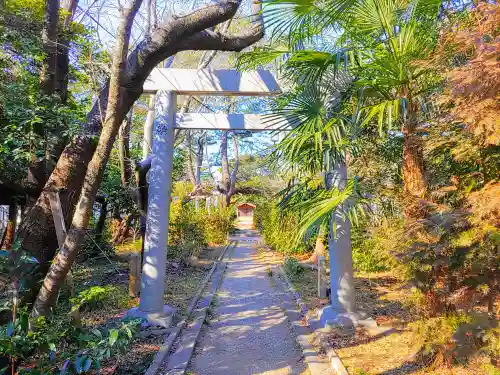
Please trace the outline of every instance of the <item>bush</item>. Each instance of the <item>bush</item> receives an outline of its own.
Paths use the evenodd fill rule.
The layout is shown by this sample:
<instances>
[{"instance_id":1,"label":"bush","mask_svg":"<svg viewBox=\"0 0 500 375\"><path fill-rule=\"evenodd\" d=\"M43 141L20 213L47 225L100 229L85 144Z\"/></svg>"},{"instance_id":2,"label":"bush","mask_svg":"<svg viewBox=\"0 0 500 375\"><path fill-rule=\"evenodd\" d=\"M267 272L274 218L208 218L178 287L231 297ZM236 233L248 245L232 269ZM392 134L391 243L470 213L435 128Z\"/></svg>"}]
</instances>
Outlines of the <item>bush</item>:
<instances>
[{"instance_id":1,"label":"bush","mask_svg":"<svg viewBox=\"0 0 500 375\"><path fill-rule=\"evenodd\" d=\"M69 299L72 305L72 310L82 310L91 311L105 307L116 307L114 308L126 307L129 298L126 292L112 285L108 285L104 286L94 286L80 292L77 297Z\"/></svg>"},{"instance_id":2,"label":"bush","mask_svg":"<svg viewBox=\"0 0 500 375\"><path fill-rule=\"evenodd\" d=\"M262 234L266 243L267 244L277 251L286 254L302 254L308 251L310 248L309 244L305 244L295 245L296 229L299 218L292 214L281 215L274 202L269 203L258 204L254 214L254 223L256 227Z\"/></svg>"},{"instance_id":3,"label":"bush","mask_svg":"<svg viewBox=\"0 0 500 375\"><path fill-rule=\"evenodd\" d=\"M485 351L493 357L497 354L498 344L497 337L495 338L494 330L491 330L492 321L485 315L469 315L462 313L455 313L414 322L410 325L414 329L421 346L421 354L431 360L444 362L448 365L452 365L456 363L465 363L469 358L480 350Z\"/></svg>"},{"instance_id":4,"label":"bush","mask_svg":"<svg viewBox=\"0 0 500 375\"><path fill-rule=\"evenodd\" d=\"M218 245L226 243L228 234L232 228L234 218L233 209L231 208L222 208L210 212L210 214L205 210L201 211L204 213L198 218L203 226L205 241L209 244L213 244Z\"/></svg>"},{"instance_id":5,"label":"bush","mask_svg":"<svg viewBox=\"0 0 500 375\"><path fill-rule=\"evenodd\" d=\"M118 327L87 330L73 327L66 321L53 319L49 320L43 317L28 323L29 317L26 310L21 310L14 321L0 327L0 356L7 359L9 372L23 374L40 374L53 375L66 373L71 374L77 374L94 373L100 369L102 361L124 352L128 348L139 328L140 320L129 320L121 322Z\"/></svg>"},{"instance_id":6,"label":"bush","mask_svg":"<svg viewBox=\"0 0 500 375\"><path fill-rule=\"evenodd\" d=\"M384 221L371 224L369 221L362 222L357 226L353 226L351 234L353 250L353 265L356 270L367 272L379 272L393 270L399 265L395 256L402 251L405 242L403 239L403 222L399 219L393 219L390 221Z\"/></svg>"},{"instance_id":7,"label":"bush","mask_svg":"<svg viewBox=\"0 0 500 375\"><path fill-rule=\"evenodd\" d=\"M303 274L304 270L304 268L300 265L298 260L292 257L286 257L283 264L283 268L288 277L292 280L296 280L298 278Z\"/></svg>"},{"instance_id":8,"label":"bush","mask_svg":"<svg viewBox=\"0 0 500 375\"><path fill-rule=\"evenodd\" d=\"M187 201L186 198L191 189L189 183L177 183L174 187L174 194L177 198L171 205L171 210L169 236L169 257L180 259L186 262L190 257L198 254L201 249L209 244L222 244L226 243L228 234L232 227L234 216L232 208L224 208L211 210L210 215L207 211L205 207L200 207L197 212L193 201Z\"/></svg>"}]
</instances>

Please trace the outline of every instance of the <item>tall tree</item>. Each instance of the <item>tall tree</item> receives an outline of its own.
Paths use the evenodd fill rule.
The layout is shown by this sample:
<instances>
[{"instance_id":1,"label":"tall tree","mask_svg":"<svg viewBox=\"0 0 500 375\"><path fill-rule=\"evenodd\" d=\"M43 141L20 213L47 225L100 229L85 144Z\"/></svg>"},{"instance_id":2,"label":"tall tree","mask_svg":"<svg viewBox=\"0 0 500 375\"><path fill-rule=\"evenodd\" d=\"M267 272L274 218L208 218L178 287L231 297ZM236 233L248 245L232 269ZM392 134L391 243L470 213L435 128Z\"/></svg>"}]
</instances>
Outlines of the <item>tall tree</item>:
<instances>
[{"instance_id":1,"label":"tall tree","mask_svg":"<svg viewBox=\"0 0 500 375\"><path fill-rule=\"evenodd\" d=\"M43 46L44 58L40 72L40 89L42 95L50 97L55 92L56 82L57 50L57 44L60 0L48 0L45 5L44 20L41 36ZM47 132L52 127L44 122L40 122L34 126L34 132L41 141L46 151L44 157L40 158L33 154L31 166L28 169L27 184L33 188L40 189L45 183L50 172L49 167L51 160L49 148L49 141Z\"/></svg>"},{"instance_id":2,"label":"tall tree","mask_svg":"<svg viewBox=\"0 0 500 375\"><path fill-rule=\"evenodd\" d=\"M234 156L234 163L232 171L230 171L229 159L228 154L228 141L229 131L223 131L221 137L221 142L220 149L222 169L222 191L225 196L227 206L230 205L232 196L236 193L236 179L239 166L239 152L238 141L236 133L232 131L232 140Z\"/></svg>"},{"instance_id":3,"label":"tall tree","mask_svg":"<svg viewBox=\"0 0 500 375\"><path fill-rule=\"evenodd\" d=\"M234 0L227 0L213 4L182 17L170 17L157 27L151 34L138 44L128 57L123 82L121 99L114 109L115 122L121 123L133 104L141 95L144 82L153 68L167 57L184 50L216 50L239 51L261 39L264 32L260 14L260 3L253 2L253 27L241 33L229 34L213 30L213 27L233 17L241 2ZM36 203L26 216L20 236L23 247L40 260L45 266L51 260L57 247L54 225L51 215L48 192L59 189L62 204L65 209L65 217L72 217L84 178L86 169L95 150L94 136L101 132L102 118L107 118L109 81L101 89L94 105L87 117L84 134L78 136L65 148Z\"/></svg>"},{"instance_id":4,"label":"tall tree","mask_svg":"<svg viewBox=\"0 0 500 375\"><path fill-rule=\"evenodd\" d=\"M346 67L353 76L357 93L354 105L361 104L359 122L364 126L373 124L378 127L381 136L388 129L399 128L404 137L403 156L403 176L406 195L405 214L408 219L421 217L426 214L423 200L427 198L427 183L422 150L422 133L426 130L421 126L425 121L425 110L428 99L439 81L434 71L420 62L433 52L437 36L435 32L441 3L429 0L416 0L406 4L395 0L330 1L326 6L316 6L316 2L307 0L269 7L270 24L279 24L278 36L289 33L290 49L276 51L258 50L246 57L247 61L256 64L269 61L288 53L288 74L300 77L301 82L313 82L332 67L336 69ZM306 45L315 37L320 37L332 27L339 29L339 36L332 42L322 43L329 46L323 51L297 48L297 44ZM305 25L315 24L314 29Z\"/></svg>"},{"instance_id":5,"label":"tall tree","mask_svg":"<svg viewBox=\"0 0 500 375\"><path fill-rule=\"evenodd\" d=\"M132 0L124 7L120 8L121 14L111 70L106 117L103 124L103 129L95 152L88 166L79 200L73 218L71 226L64 243L48 272L33 307L32 313L34 317L47 315L55 301L61 285L70 269L79 249L83 242L87 227L91 217L94 203L114 141L121 124L116 113L119 110L123 94L122 86L125 78L128 48L134 18L141 6L142 0Z\"/></svg>"}]
</instances>

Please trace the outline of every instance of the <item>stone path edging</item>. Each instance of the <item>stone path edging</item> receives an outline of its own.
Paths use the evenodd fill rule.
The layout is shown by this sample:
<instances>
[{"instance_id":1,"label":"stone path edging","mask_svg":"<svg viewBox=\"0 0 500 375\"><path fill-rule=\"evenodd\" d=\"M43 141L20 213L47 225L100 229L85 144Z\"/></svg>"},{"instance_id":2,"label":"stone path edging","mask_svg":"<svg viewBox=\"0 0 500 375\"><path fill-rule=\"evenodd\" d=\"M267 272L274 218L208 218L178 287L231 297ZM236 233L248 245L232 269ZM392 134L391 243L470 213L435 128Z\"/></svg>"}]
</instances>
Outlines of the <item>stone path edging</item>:
<instances>
[{"instance_id":1,"label":"stone path edging","mask_svg":"<svg viewBox=\"0 0 500 375\"><path fill-rule=\"evenodd\" d=\"M178 336L185 327L194 310L203 291L206 287L219 263L222 261L229 248L235 246L235 241L230 241L216 261L215 261L206 277L203 280L196 292L194 297L192 298L187 310L187 317L178 323L167 336L164 343L156 354L150 366L144 375L156 375L161 365L165 360ZM206 317L206 310L205 315Z\"/></svg>"},{"instance_id":2,"label":"stone path edging","mask_svg":"<svg viewBox=\"0 0 500 375\"><path fill-rule=\"evenodd\" d=\"M285 309L286 313L293 317L294 313L299 314L299 318L304 317L308 328L312 335L316 336L319 340L321 346L325 351L328 357L332 369L338 375L349 375L348 371L331 345L327 341L324 336L324 334L319 327L308 319L306 315L308 311L307 305L305 304L300 295L293 286L288 277L281 266L277 265L275 268L281 277L289 292L294 298L296 303L300 309L290 312ZM307 360L306 352L310 353L312 346L306 338L302 337L297 334L297 341L303 349L306 360ZM298 321L293 322L291 318L290 319L295 330L298 327L305 328L301 326ZM310 366L311 375L316 375L313 371Z\"/></svg>"},{"instance_id":3,"label":"stone path edging","mask_svg":"<svg viewBox=\"0 0 500 375\"><path fill-rule=\"evenodd\" d=\"M223 278L228 263L218 263L218 267L220 267L220 271L216 274L215 279L212 284L208 295L201 300L199 306L196 310L195 319L185 330L176 346L175 352L168 357L163 359L166 363L166 371L163 373L170 375L184 375L186 371L192 356L203 325L206 319L207 313L211 305L217 290L219 287Z\"/></svg>"}]
</instances>

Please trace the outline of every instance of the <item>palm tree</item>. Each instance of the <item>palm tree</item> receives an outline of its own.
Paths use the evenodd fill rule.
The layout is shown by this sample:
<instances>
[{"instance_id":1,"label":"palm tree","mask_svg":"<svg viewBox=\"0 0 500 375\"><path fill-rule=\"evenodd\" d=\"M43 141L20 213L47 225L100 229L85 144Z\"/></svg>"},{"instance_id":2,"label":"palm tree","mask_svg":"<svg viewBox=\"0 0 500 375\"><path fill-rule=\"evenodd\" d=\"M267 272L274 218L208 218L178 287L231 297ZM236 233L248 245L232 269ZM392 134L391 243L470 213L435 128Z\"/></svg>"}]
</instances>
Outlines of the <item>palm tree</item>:
<instances>
[{"instance_id":1,"label":"palm tree","mask_svg":"<svg viewBox=\"0 0 500 375\"><path fill-rule=\"evenodd\" d=\"M347 180L347 164L350 148L358 133L366 126L377 126L382 137L386 130L397 128L404 138L403 161L404 189L410 199L405 206L405 216L409 219L422 216L419 201L426 196L427 186L419 131L425 112L426 96L438 83L436 76L421 62L432 50L434 43L434 27L441 2L434 0L269 0L265 9L269 26L275 30L275 37L282 47L284 36L288 37L288 48L273 49L264 47L258 48L240 58L240 65L244 67L263 65L279 58L285 60L281 67L282 76L290 81L296 91L280 100L285 103L274 112L287 118L297 126L279 145L275 158L287 161L302 172L302 177L282 193L281 208L301 212L297 239L315 233L321 233L321 228L330 227L329 243L332 287L331 306L333 313L354 312L354 288L352 278L352 262L349 215L355 214L356 180ZM311 176L323 171L326 177L323 186L311 187ZM330 183L332 176L340 177L336 185ZM339 80L344 83L339 90ZM316 47L307 49L308 45Z\"/></svg>"},{"instance_id":2,"label":"palm tree","mask_svg":"<svg viewBox=\"0 0 500 375\"><path fill-rule=\"evenodd\" d=\"M350 76L345 72L331 70L321 75L320 79L315 81L302 81L295 92L280 100L280 106L274 110L274 114L287 119L287 123L291 123L296 126L281 142L271 157L276 162L289 167L294 173L288 187L280 193L280 206L284 212L299 212L300 218L297 229L296 242L317 235L316 247L324 247L323 240L325 234L329 232L328 246L330 250L331 306L323 311L331 310L334 314L323 314L325 321L336 318L339 313L349 313L352 318L355 312L352 258L350 236L350 218L356 218L358 206L353 203L358 200L356 180L347 180L347 160L351 143L351 139L355 139L357 130L349 109L344 107L342 97L348 96L352 81Z\"/></svg>"},{"instance_id":3,"label":"palm tree","mask_svg":"<svg viewBox=\"0 0 500 375\"><path fill-rule=\"evenodd\" d=\"M360 105L356 121L361 126L377 125L381 135L388 129L399 130L404 138L403 157L403 171L404 189L409 200L405 207L405 217L410 218L422 217L420 201L427 196L427 185L421 143L421 135L428 95L439 83L439 77L422 62L432 52L436 35L435 26L441 2L436 0L328 0L324 1L310 0L269 0L265 9L270 27L276 30L275 37L281 40L287 32L290 48L274 50L267 48L256 49L240 59L241 65L259 65L283 56L288 57L283 69L285 77L300 77L301 84L318 82L328 71L346 69L352 76L356 92L351 101ZM297 46L313 42L317 45L320 38L322 50L297 49Z\"/></svg>"}]
</instances>

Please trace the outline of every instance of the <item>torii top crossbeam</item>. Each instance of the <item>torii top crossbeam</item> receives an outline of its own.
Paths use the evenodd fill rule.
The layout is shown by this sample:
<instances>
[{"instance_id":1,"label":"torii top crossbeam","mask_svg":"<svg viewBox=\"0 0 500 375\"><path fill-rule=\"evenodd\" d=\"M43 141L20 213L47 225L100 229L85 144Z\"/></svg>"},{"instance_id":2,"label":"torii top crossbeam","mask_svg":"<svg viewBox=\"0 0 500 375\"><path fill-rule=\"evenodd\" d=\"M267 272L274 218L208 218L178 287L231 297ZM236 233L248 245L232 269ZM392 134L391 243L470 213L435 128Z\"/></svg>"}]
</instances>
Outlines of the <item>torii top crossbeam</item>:
<instances>
[{"instance_id":1,"label":"torii top crossbeam","mask_svg":"<svg viewBox=\"0 0 500 375\"><path fill-rule=\"evenodd\" d=\"M156 68L152 72L144 84L143 89L144 93L154 93L160 90L171 91L183 95L196 95L247 96L270 96L280 94L281 90L277 81L271 72L264 70L245 72L239 72L235 70L187 69Z\"/></svg>"}]
</instances>

